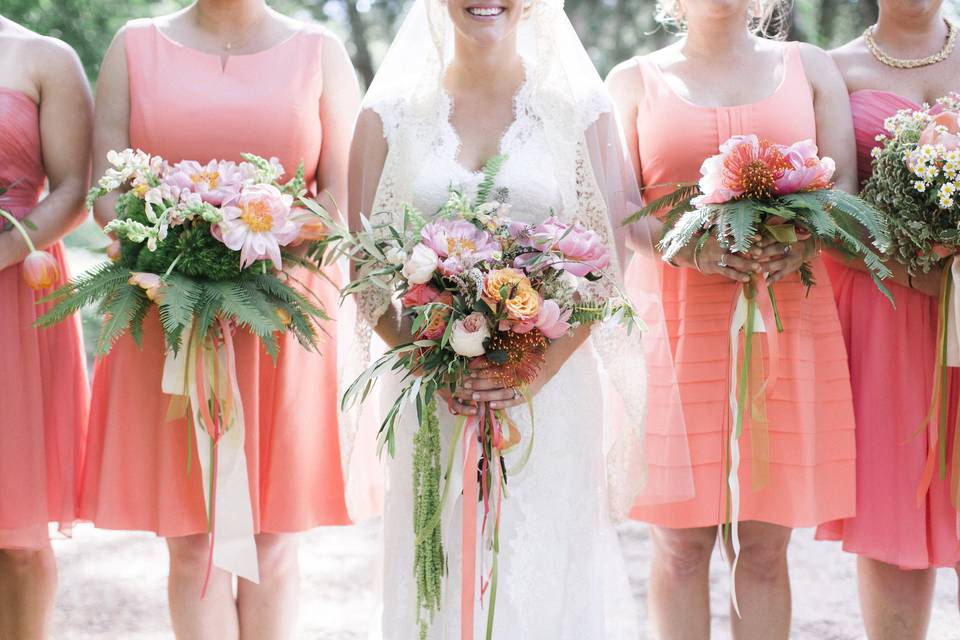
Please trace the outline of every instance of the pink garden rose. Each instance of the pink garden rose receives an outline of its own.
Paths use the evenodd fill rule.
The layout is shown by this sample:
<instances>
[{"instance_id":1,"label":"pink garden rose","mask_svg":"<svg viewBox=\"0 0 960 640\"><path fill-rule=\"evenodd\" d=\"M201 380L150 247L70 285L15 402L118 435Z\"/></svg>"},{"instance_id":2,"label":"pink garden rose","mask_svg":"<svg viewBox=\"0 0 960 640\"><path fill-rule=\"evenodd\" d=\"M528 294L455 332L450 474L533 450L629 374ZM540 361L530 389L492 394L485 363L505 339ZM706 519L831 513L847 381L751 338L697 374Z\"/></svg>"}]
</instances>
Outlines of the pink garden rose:
<instances>
[{"instance_id":1,"label":"pink garden rose","mask_svg":"<svg viewBox=\"0 0 960 640\"><path fill-rule=\"evenodd\" d=\"M486 317L481 312L473 312L461 320L455 321L450 335L450 346L459 355L466 357L477 357L487 352L483 344L490 336L490 331Z\"/></svg>"},{"instance_id":2,"label":"pink garden rose","mask_svg":"<svg viewBox=\"0 0 960 640\"><path fill-rule=\"evenodd\" d=\"M829 157L819 158L816 144L811 140L803 140L783 149L783 155L789 166L775 182L774 191L777 195L786 195L803 191L811 191L825 189L830 187L830 182L835 170L835 162Z\"/></svg>"},{"instance_id":3,"label":"pink garden rose","mask_svg":"<svg viewBox=\"0 0 960 640\"><path fill-rule=\"evenodd\" d=\"M500 245L491 234L479 229L471 223L464 220L454 220L440 219L425 226L421 233L423 244L433 250L439 258L439 269L446 276L456 275L472 267L476 264L495 258L500 252Z\"/></svg>"},{"instance_id":4,"label":"pink garden rose","mask_svg":"<svg viewBox=\"0 0 960 640\"><path fill-rule=\"evenodd\" d=\"M231 249L241 251L241 268L245 268L257 260L269 258L277 270L282 268L280 248L296 240L301 228L290 217L293 198L272 185L258 184L244 187L240 193L221 207L224 219L211 228L213 235Z\"/></svg>"},{"instance_id":5,"label":"pink garden rose","mask_svg":"<svg viewBox=\"0 0 960 640\"><path fill-rule=\"evenodd\" d=\"M924 129L919 139L919 145L942 145L948 151L960 148L960 113L952 111L943 111L935 116L932 122ZM946 131L939 130L942 126Z\"/></svg>"}]
</instances>

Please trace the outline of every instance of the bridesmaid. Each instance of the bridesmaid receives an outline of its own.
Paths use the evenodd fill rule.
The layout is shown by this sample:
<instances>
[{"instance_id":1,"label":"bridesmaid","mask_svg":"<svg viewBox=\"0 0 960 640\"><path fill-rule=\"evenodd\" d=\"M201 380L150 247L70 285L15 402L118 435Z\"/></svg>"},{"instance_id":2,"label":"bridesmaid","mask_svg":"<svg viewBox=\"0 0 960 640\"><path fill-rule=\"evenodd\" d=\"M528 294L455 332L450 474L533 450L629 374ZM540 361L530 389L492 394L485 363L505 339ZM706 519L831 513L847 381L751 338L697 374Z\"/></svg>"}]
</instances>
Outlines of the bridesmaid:
<instances>
[{"instance_id":1,"label":"bridesmaid","mask_svg":"<svg viewBox=\"0 0 960 640\"><path fill-rule=\"evenodd\" d=\"M164 345L155 314L145 327L142 350L126 337L95 367L87 466L82 488L81 515L103 528L151 531L167 538L170 560L168 595L174 633L181 638L288 638L294 635L299 592L296 533L319 526L347 524L337 430L335 327L331 323L323 355L307 351L288 335L283 340L276 364L249 333L237 334L237 357L246 426L246 449L261 580L259 585L240 579L234 596L231 576L215 569L204 600L199 599L208 555L207 522L199 473L187 474L189 434L185 420L167 421L168 397L160 392ZM267 7L265 0L199 0L184 10L158 18L132 21L120 31L106 54L98 83L94 149L96 175L103 173L107 150L136 147L171 161L223 159L239 161L241 151L278 157L291 177L302 159L312 190L344 204L348 147L360 99L356 79L343 45L327 30L288 18ZM298 277L322 299L328 312L337 309L336 288L319 276L303 272ZM103 225L114 216L112 202L102 201L93 212Z\"/></svg>"},{"instance_id":2,"label":"bridesmaid","mask_svg":"<svg viewBox=\"0 0 960 640\"><path fill-rule=\"evenodd\" d=\"M633 518L654 524L649 604L656 638L701 640L710 636L709 562L723 517L726 496L724 464L729 409L727 399L730 306L738 287L755 272L774 282L786 331L779 335L779 381L767 395L769 423L769 483L758 491L751 486L751 426L741 436L741 550L736 576L741 617L730 615L735 639L785 639L789 635L791 603L786 551L793 527L805 527L854 514L854 419L844 343L825 268L813 240L789 247L773 243L748 255L726 254L714 237L696 257L691 248L662 270L663 299L678 375L694 473L696 496L688 501L634 509ZM783 144L814 138L822 153L837 160L836 187L852 192L856 189L854 142L843 81L828 55L814 46L770 40L751 34L750 25L760 33L782 7L779 2L744 0L685 0L659 3L660 17L686 28L682 40L662 50L621 63L608 80L624 125L629 151L649 199L664 195L663 183L698 181L700 164L732 135L752 134ZM805 261L811 264L818 284L807 294L796 272Z\"/></svg>"},{"instance_id":3,"label":"bridesmaid","mask_svg":"<svg viewBox=\"0 0 960 640\"><path fill-rule=\"evenodd\" d=\"M848 349L857 424L858 485L857 516L821 526L817 537L842 541L845 549L859 555L858 565L861 607L870 640L911 640L925 637L930 615L936 567L960 567L960 544L957 533L957 514L950 502L949 486L936 477L923 505L918 505L916 494L929 445L924 432L916 434L931 400L940 270L909 280L897 262L889 263L898 273L889 288L897 300L895 311L877 291L866 274L838 262L827 261ZM878 22L857 39L832 52L849 89L857 141L860 180L869 178L875 136L883 131L883 120L900 109L917 108L950 92L960 92L960 51L955 50L949 37L958 27L943 20L940 1L880 0ZM956 398L957 386L954 378L952 395Z\"/></svg>"},{"instance_id":4,"label":"bridesmaid","mask_svg":"<svg viewBox=\"0 0 960 640\"><path fill-rule=\"evenodd\" d=\"M56 562L49 541L48 522L55 522L62 533L68 533L75 518L76 487L81 468L88 399L84 354L78 319L43 330L33 329L33 322L45 309L36 302L44 294L27 287L22 262L29 252L21 237L0 219L0 378L3 382L0 425L0 638L31 640L47 638L57 584ZM65 43L33 33L0 15L0 185L9 190L0 199L0 207L17 218L31 223L29 232L36 247L50 252L59 264L60 276L55 286L63 284L68 277L61 238L85 218L84 198L88 184L92 105L87 81L76 54ZM45 183L50 193L40 201Z\"/></svg>"}]
</instances>

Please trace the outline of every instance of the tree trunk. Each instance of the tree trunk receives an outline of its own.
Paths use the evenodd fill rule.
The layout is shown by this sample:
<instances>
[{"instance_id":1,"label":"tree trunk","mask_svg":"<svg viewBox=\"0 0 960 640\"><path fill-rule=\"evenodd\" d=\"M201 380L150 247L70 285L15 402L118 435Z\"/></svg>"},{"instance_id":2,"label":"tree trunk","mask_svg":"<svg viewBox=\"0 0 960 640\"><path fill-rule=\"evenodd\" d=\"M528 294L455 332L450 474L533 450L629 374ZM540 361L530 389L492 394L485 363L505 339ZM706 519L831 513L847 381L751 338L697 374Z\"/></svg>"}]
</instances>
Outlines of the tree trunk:
<instances>
[{"instance_id":1,"label":"tree trunk","mask_svg":"<svg viewBox=\"0 0 960 640\"><path fill-rule=\"evenodd\" d=\"M358 72L364 80L364 85L369 88L374 76L373 64L368 45L366 33L366 25L363 14L359 12L356 6L356 0L345 0L351 37L354 50L353 62Z\"/></svg>"}]
</instances>

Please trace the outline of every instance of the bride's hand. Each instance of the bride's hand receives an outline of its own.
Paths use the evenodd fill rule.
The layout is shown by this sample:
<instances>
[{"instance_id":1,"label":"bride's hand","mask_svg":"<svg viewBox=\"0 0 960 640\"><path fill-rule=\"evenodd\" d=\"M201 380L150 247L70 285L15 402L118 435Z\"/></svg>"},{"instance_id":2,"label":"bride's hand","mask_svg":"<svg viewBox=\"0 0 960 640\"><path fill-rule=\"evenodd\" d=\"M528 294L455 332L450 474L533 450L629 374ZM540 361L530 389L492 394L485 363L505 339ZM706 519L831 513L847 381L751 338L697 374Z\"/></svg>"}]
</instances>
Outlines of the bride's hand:
<instances>
[{"instance_id":1,"label":"bride's hand","mask_svg":"<svg viewBox=\"0 0 960 640\"><path fill-rule=\"evenodd\" d=\"M504 386L495 369L489 362L482 358L478 358L470 364L470 374L453 393L447 399L450 412L456 415L463 415L470 416L477 415L477 407L479 403L487 403L491 409L504 409L525 402L518 389Z\"/></svg>"}]
</instances>

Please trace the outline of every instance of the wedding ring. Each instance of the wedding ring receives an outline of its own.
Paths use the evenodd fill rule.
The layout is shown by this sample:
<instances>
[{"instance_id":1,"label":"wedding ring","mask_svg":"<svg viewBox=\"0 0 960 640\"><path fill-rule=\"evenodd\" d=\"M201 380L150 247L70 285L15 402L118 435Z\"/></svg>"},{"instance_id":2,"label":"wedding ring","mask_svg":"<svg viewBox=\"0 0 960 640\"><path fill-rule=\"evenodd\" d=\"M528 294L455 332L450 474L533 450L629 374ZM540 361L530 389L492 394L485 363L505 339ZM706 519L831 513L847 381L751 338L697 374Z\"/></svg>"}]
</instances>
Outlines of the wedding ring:
<instances>
[{"instance_id":1,"label":"wedding ring","mask_svg":"<svg viewBox=\"0 0 960 640\"><path fill-rule=\"evenodd\" d=\"M728 266L726 262L727 254L723 253L721 256L720 261L719 259L718 264L721 268L725 268Z\"/></svg>"},{"instance_id":2,"label":"wedding ring","mask_svg":"<svg viewBox=\"0 0 960 640\"><path fill-rule=\"evenodd\" d=\"M786 245L782 252L784 256L786 256L790 254L792 250L792 245Z\"/></svg>"}]
</instances>

